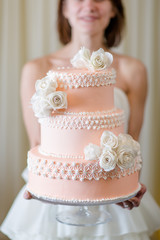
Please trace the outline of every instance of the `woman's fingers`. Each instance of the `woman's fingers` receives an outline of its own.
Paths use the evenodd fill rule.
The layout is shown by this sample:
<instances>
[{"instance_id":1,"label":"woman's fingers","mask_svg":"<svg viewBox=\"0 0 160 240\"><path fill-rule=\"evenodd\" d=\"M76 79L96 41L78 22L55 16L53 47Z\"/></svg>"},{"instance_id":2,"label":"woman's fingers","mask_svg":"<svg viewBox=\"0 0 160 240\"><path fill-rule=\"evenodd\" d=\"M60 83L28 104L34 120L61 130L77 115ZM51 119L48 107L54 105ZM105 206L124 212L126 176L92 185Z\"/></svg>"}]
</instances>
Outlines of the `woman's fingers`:
<instances>
[{"instance_id":1,"label":"woman's fingers","mask_svg":"<svg viewBox=\"0 0 160 240\"><path fill-rule=\"evenodd\" d=\"M141 200L146 191L146 188L144 184L141 184L141 189L140 190L135 197L140 199Z\"/></svg>"},{"instance_id":2,"label":"woman's fingers","mask_svg":"<svg viewBox=\"0 0 160 240\"><path fill-rule=\"evenodd\" d=\"M146 191L146 189L145 185L141 184L141 188L139 192L138 192L136 196L128 200L123 202L117 203L117 205L122 206L120 207L128 209L130 210L135 207L138 207L140 204L142 198Z\"/></svg>"},{"instance_id":3,"label":"woman's fingers","mask_svg":"<svg viewBox=\"0 0 160 240\"><path fill-rule=\"evenodd\" d=\"M128 201L124 201L124 202L117 203L117 205L123 207L121 208L125 208L131 210L133 208L133 204L132 203Z\"/></svg>"},{"instance_id":4,"label":"woman's fingers","mask_svg":"<svg viewBox=\"0 0 160 240\"><path fill-rule=\"evenodd\" d=\"M28 193L27 189L24 193L23 197L26 199L32 199L32 197L30 193L29 191Z\"/></svg>"}]
</instances>

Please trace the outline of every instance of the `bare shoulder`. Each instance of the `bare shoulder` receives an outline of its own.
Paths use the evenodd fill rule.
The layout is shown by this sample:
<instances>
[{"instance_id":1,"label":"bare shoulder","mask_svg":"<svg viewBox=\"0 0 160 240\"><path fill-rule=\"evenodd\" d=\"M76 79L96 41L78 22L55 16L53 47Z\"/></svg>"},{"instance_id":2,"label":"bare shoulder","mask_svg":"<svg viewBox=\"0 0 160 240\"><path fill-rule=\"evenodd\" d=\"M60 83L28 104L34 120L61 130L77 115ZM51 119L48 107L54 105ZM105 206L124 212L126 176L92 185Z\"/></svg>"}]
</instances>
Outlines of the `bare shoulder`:
<instances>
[{"instance_id":1,"label":"bare shoulder","mask_svg":"<svg viewBox=\"0 0 160 240\"><path fill-rule=\"evenodd\" d=\"M23 68L22 71L22 76L30 76L31 79L36 78L36 79L39 78L45 77L44 76L49 68L49 61L50 57L49 56L45 56L45 57L35 59L26 63Z\"/></svg>"},{"instance_id":2,"label":"bare shoulder","mask_svg":"<svg viewBox=\"0 0 160 240\"><path fill-rule=\"evenodd\" d=\"M25 90L30 89L33 93L36 80L43 78L50 69L51 67L50 61L50 57L49 55L41 58L38 58L28 62L23 66L21 74L21 89Z\"/></svg>"},{"instance_id":3,"label":"bare shoulder","mask_svg":"<svg viewBox=\"0 0 160 240\"><path fill-rule=\"evenodd\" d=\"M121 73L124 77L127 87L129 91L134 89L138 91L139 90L143 89L143 91L147 89L147 71L145 65L139 60L132 57L124 56L126 55L122 55L120 56L119 57L119 66Z\"/></svg>"}]
</instances>

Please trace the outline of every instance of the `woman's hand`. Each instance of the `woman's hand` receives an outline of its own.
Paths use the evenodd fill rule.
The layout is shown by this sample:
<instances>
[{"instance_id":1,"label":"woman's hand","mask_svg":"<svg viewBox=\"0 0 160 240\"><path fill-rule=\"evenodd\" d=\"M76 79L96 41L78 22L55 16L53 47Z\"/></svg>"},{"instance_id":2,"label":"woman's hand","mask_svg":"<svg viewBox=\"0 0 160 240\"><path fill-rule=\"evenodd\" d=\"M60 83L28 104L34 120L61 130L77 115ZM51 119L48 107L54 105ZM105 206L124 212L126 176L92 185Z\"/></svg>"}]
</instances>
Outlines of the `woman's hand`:
<instances>
[{"instance_id":1,"label":"woman's hand","mask_svg":"<svg viewBox=\"0 0 160 240\"><path fill-rule=\"evenodd\" d=\"M26 190L24 193L23 197L28 200L28 199L32 199L32 196L29 191Z\"/></svg>"},{"instance_id":2,"label":"woman's hand","mask_svg":"<svg viewBox=\"0 0 160 240\"><path fill-rule=\"evenodd\" d=\"M126 208L130 210L135 207L138 207L140 204L142 198L146 191L146 189L145 185L141 184L141 188L139 192L138 192L136 196L128 200L123 202L122 202L116 204L122 207L122 208Z\"/></svg>"}]
</instances>

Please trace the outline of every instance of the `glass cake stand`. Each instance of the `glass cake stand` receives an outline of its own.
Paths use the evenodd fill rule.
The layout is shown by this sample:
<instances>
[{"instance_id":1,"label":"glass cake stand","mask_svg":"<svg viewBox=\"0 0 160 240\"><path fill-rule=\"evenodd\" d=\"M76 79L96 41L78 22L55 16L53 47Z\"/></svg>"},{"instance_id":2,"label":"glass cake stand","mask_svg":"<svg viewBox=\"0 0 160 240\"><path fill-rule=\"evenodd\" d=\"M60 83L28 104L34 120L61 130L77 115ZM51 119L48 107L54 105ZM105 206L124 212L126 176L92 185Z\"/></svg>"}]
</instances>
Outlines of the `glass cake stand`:
<instances>
[{"instance_id":1,"label":"glass cake stand","mask_svg":"<svg viewBox=\"0 0 160 240\"><path fill-rule=\"evenodd\" d=\"M135 192L130 195L126 197L109 200L95 201L72 201L54 200L44 197L38 197L31 193L32 197L33 198L49 204L66 205L66 210L64 206L63 211L57 213L56 218L57 221L64 224L75 226L93 226L106 223L111 221L112 220L112 216L111 215L108 211L103 209L103 210L99 207L94 207L97 206L105 205L109 204L113 204L125 201L130 199L135 196L140 189L140 183L138 188ZM68 206L73 206L71 207L68 210Z\"/></svg>"}]
</instances>

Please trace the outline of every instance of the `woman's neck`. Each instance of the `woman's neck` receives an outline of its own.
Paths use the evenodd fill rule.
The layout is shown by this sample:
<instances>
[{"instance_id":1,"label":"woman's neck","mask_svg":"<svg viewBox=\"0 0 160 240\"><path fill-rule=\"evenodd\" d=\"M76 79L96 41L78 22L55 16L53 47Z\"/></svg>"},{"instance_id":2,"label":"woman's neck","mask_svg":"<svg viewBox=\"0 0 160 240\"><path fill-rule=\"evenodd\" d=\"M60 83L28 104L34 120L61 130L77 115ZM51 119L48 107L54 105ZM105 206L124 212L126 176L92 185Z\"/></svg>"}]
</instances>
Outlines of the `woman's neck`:
<instances>
[{"instance_id":1,"label":"woman's neck","mask_svg":"<svg viewBox=\"0 0 160 240\"><path fill-rule=\"evenodd\" d=\"M93 35L91 36L87 34L79 35L81 34L73 34L72 37L71 41L68 45L72 50L74 56L79 50L82 46L86 47L86 48L90 49L91 53L93 51L99 50L97 49L102 48L106 51L107 51L106 44L105 44L103 36L96 34L98 35Z\"/></svg>"},{"instance_id":2,"label":"woman's neck","mask_svg":"<svg viewBox=\"0 0 160 240\"><path fill-rule=\"evenodd\" d=\"M79 34L75 33L77 34L72 34L72 38L70 42L54 54L54 58L65 59L69 59L73 58L75 54L79 51L82 46L86 47L87 48L92 52L98 50L99 48L103 48L106 51L108 51L107 47L106 49L106 44L105 44L103 36L102 36L99 34L90 36L89 34Z\"/></svg>"}]
</instances>

